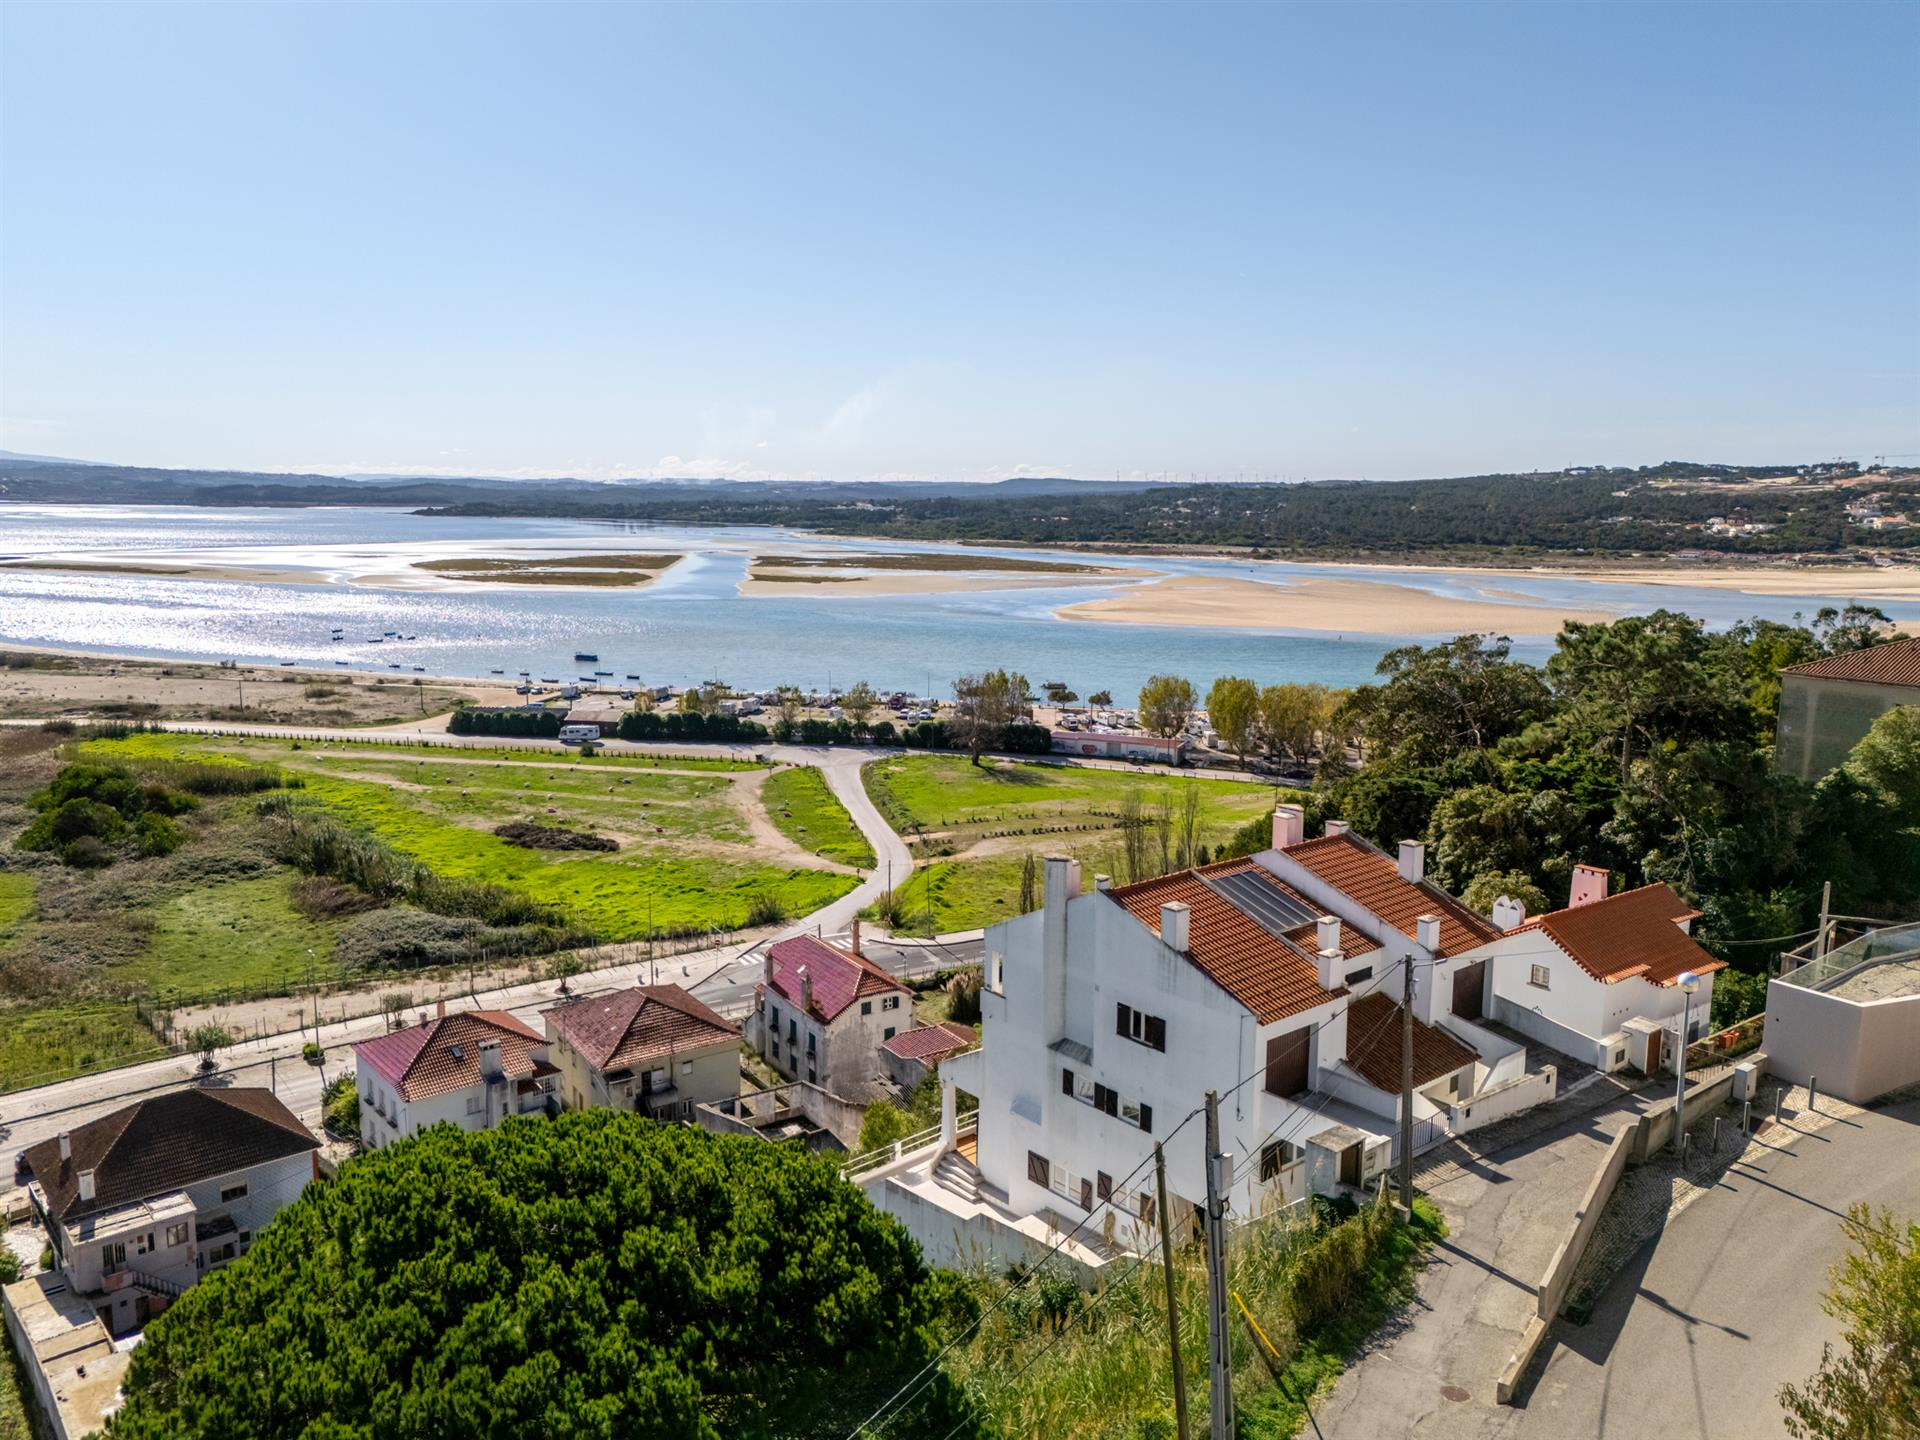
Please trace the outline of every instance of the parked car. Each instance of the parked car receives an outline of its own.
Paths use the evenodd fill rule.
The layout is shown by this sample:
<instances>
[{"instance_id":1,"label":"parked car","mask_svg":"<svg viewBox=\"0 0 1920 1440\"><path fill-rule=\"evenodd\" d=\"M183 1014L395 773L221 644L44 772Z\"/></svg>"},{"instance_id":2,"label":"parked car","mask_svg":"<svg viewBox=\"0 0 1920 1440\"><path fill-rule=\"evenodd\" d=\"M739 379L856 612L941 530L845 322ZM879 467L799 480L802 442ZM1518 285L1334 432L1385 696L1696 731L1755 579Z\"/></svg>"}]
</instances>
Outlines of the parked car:
<instances>
[{"instance_id":1,"label":"parked car","mask_svg":"<svg viewBox=\"0 0 1920 1440\"><path fill-rule=\"evenodd\" d=\"M32 1169L27 1159L25 1149L16 1153L14 1164L14 1180L17 1185L25 1185L32 1175Z\"/></svg>"}]
</instances>

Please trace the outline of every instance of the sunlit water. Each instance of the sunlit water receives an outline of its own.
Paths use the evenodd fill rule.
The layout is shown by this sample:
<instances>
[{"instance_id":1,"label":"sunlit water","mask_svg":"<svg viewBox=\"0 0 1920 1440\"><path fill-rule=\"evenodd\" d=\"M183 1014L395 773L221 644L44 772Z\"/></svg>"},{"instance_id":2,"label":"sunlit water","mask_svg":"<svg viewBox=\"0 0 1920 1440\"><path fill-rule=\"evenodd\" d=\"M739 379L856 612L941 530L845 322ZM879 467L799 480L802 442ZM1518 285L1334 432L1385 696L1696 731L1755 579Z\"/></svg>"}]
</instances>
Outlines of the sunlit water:
<instances>
[{"instance_id":1,"label":"sunlit water","mask_svg":"<svg viewBox=\"0 0 1920 1440\"><path fill-rule=\"evenodd\" d=\"M239 661L484 676L494 669L565 679L595 668L674 685L715 677L746 687L842 685L861 677L882 688L937 693L959 672L1007 665L1034 680L1063 680L1083 694L1102 688L1130 696L1150 673L1176 671L1203 686L1220 673L1345 685L1367 679L1386 648L1414 638L1077 623L1055 619L1055 607L1119 592L1121 584L961 592L947 595L742 597L735 591L751 555L768 547L898 551L902 545L841 542L772 529L639 527L558 520L424 517L383 508L282 509L0 506L0 556L170 564L205 561L311 571L311 585L0 569L0 640L146 657ZM413 560L456 555L580 552L651 547L687 556L654 585L638 591L491 587L456 591L379 589L351 583L352 575L401 574ZM1755 613L1785 619L1846 598L1776 597L1511 574L1477 576L1409 571L1386 577L1443 594L1484 600L1508 597L1605 609L1683 608L1718 626ZM1275 579L1284 575L1357 577L1350 569L1153 557L1139 562L1161 572ZM1920 618L1920 605L1882 603L1896 618ZM1550 640L1516 641L1517 653L1541 657ZM974 549L966 554L1043 555L1047 552ZM368 643L386 630L417 638ZM575 663L576 650L598 654L596 665Z\"/></svg>"}]
</instances>

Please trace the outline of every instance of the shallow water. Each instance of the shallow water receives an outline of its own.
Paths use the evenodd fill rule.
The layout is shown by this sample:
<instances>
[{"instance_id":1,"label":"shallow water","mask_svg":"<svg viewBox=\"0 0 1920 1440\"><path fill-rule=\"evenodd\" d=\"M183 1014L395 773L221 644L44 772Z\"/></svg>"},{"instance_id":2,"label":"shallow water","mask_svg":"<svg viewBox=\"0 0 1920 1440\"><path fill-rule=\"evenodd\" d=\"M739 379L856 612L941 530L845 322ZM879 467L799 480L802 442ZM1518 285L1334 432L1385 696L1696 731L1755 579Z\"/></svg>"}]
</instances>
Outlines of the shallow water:
<instances>
[{"instance_id":1,"label":"shallow water","mask_svg":"<svg viewBox=\"0 0 1920 1440\"><path fill-rule=\"evenodd\" d=\"M714 677L745 687L844 685L862 677L881 689L943 694L956 672L1004 666L1087 693L1105 687L1125 699L1153 672L1183 673L1203 688L1218 674L1347 685L1368 679L1385 649L1422 636L1345 636L1303 631L1240 633L1197 628L1063 622L1050 613L1059 605L1117 593L1120 583L898 596L741 597L735 591L751 555L767 548L861 552L962 548L839 541L771 529L650 527L561 520L427 517L384 508L282 509L0 506L0 556L184 564L200 559L312 571L311 585L0 569L0 640L149 657L316 665L482 677L493 669L566 679L598 668L675 686ZM1383 577L1340 567L1152 557L1139 562L1161 572L1276 579L1286 575L1389 579L1447 595L1629 610L1683 608L1719 626L1756 613L1784 619L1846 598L1773 597L1529 575L1404 571ZM352 584L350 576L399 573L415 559L528 551L565 554L651 547L688 557L640 591L498 587L401 591ZM1516 653L1544 657L1550 639L1517 640ZM1047 552L969 547L965 553L1058 557ZM1920 618L1920 605L1887 605L1896 618ZM369 643L388 629L417 638ZM573 661L576 650L600 656L592 666Z\"/></svg>"}]
</instances>

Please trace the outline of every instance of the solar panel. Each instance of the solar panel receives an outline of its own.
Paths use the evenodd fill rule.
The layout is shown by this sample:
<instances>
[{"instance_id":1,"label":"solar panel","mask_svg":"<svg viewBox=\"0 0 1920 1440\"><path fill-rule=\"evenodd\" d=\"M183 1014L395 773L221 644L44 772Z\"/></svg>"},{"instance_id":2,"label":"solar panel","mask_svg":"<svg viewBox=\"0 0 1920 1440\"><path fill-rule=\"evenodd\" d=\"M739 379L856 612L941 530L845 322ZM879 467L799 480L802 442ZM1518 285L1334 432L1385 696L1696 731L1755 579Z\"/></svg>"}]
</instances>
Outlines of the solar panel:
<instances>
[{"instance_id":1,"label":"solar panel","mask_svg":"<svg viewBox=\"0 0 1920 1440\"><path fill-rule=\"evenodd\" d=\"M1299 899L1265 877L1264 872L1250 869L1222 875L1199 877L1217 894L1277 938L1283 938L1287 932L1316 921L1320 915Z\"/></svg>"}]
</instances>

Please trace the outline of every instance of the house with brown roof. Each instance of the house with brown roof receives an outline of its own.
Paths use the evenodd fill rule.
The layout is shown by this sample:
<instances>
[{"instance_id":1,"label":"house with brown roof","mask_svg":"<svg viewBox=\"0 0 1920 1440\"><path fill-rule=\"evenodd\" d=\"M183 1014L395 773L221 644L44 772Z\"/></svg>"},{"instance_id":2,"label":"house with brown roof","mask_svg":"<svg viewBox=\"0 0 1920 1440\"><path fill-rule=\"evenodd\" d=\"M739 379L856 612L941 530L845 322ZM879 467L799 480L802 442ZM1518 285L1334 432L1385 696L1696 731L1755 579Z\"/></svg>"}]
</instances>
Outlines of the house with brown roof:
<instances>
[{"instance_id":1,"label":"house with brown roof","mask_svg":"<svg viewBox=\"0 0 1920 1440\"><path fill-rule=\"evenodd\" d=\"M1491 1013L1498 1022L1608 1072L1629 1065L1654 1073L1671 1066L1681 1043L1697 1039L1708 1030L1714 974L1727 963L1708 954L1690 934L1698 913L1663 882L1610 894L1608 871L1585 865L1575 867L1568 907L1529 919L1517 903L1503 898L1495 912L1507 925L1503 934L1474 953L1490 968ZM1681 982L1689 974L1699 979L1690 1000Z\"/></svg>"},{"instance_id":2,"label":"house with brown roof","mask_svg":"<svg viewBox=\"0 0 1920 1440\"><path fill-rule=\"evenodd\" d=\"M912 1092L941 1063L976 1046L980 1042L974 1026L948 1021L937 1024L901 1031L884 1042L881 1048L886 1074L902 1092Z\"/></svg>"},{"instance_id":3,"label":"house with brown roof","mask_svg":"<svg viewBox=\"0 0 1920 1440\"><path fill-rule=\"evenodd\" d=\"M665 984L636 986L613 994L577 999L541 1012L564 1107L574 1110L595 1106L637 1111L664 1121L689 1121L696 1105L719 1102L739 1094L739 1030L681 987Z\"/></svg>"},{"instance_id":4,"label":"house with brown roof","mask_svg":"<svg viewBox=\"0 0 1920 1440\"><path fill-rule=\"evenodd\" d=\"M354 1044L363 1143L371 1150L407 1138L435 1124L446 1123L471 1131L495 1128L512 1116L556 1113L559 1105L556 1066L550 1061L548 1039L505 1011L479 1010L448 1014L442 1000L433 1020Z\"/></svg>"},{"instance_id":5,"label":"house with brown roof","mask_svg":"<svg viewBox=\"0 0 1920 1440\"><path fill-rule=\"evenodd\" d=\"M268 1222L316 1177L319 1142L267 1088L195 1088L152 1096L27 1149L30 1203L47 1230L56 1272L113 1337L137 1331L197 1280L245 1253Z\"/></svg>"},{"instance_id":6,"label":"house with brown roof","mask_svg":"<svg viewBox=\"0 0 1920 1440\"><path fill-rule=\"evenodd\" d=\"M747 1042L776 1069L791 1079L804 1080L848 1099L877 1094L885 1075L881 1046L912 1025L912 994L900 981L860 953L857 925L846 950L808 934L777 941L766 949L763 978L755 989L755 1007L746 1026Z\"/></svg>"},{"instance_id":7,"label":"house with brown roof","mask_svg":"<svg viewBox=\"0 0 1920 1440\"><path fill-rule=\"evenodd\" d=\"M1897 706L1920 704L1920 637L1908 637L1782 669L1776 745L1776 767L1803 780L1817 780L1842 762L1880 714Z\"/></svg>"}]
</instances>

